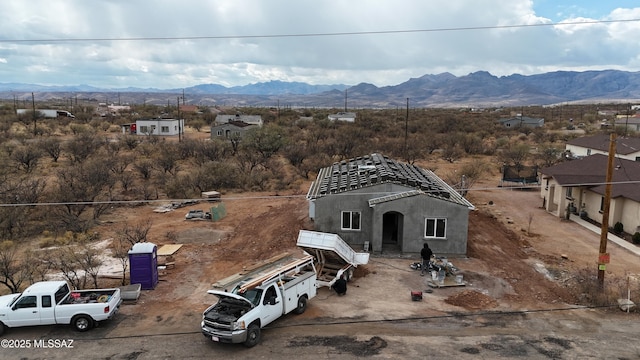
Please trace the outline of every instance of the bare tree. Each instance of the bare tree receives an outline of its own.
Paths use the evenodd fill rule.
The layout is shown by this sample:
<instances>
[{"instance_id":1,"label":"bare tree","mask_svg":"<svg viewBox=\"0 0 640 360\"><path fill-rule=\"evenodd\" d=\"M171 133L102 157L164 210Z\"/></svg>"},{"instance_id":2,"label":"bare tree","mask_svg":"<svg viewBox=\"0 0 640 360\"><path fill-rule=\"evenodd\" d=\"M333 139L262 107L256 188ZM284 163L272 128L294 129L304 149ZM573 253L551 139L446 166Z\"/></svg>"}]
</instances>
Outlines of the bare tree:
<instances>
[{"instance_id":1,"label":"bare tree","mask_svg":"<svg viewBox=\"0 0 640 360\"><path fill-rule=\"evenodd\" d=\"M189 122L189 125L195 129L196 129L197 132L200 132L201 130L206 124L203 120L199 119L194 119Z\"/></svg>"},{"instance_id":2,"label":"bare tree","mask_svg":"<svg viewBox=\"0 0 640 360\"><path fill-rule=\"evenodd\" d=\"M70 284L74 289L84 289L86 282L86 278L80 272L80 266L73 247L60 247L53 251L52 256L52 268L58 270L62 275Z\"/></svg>"},{"instance_id":3,"label":"bare tree","mask_svg":"<svg viewBox=\"0 0 640 360\"><path fill-rule=\"evenodd\" d=\"M152 226L151 220L148 219L133 223L126 222L120 225L115 229L116 237L116 241L119 241L127 243L133 246L134 244L147 241L147 236Z\"/></svg>"},{"instance_id":4,"label":"bare tree","mask_svg":"<svg viewBox=\"0 0 640 360\"><path fill-rule=\"evenodd\" d=\"M103 263L102 259L99 257L100 253L98 249L92 245L88 242L89 241L85 242L76 249L75 253L77 261L80 267L84 271L85 277L85 283L86 281L86 277L89 276L92 280L94 288L98 288L98 275L100 268Z\"/></svg>"},{"instance_id":5,"label":"bare tree","mask_svg":"<svg viewBox=\"0 0 640 360\"><path fill-rule=\"evenodd\" d=\"M52 267L51 254L46 251L36 251L32 249L26 249L23 255L23 259L28 259L30 268L29 274L30 276L28 280L31 284L39 281L45 281Z\"/></svg>"},{"instance_id":6,"label":"bare tree","mask_svg":"<svg viewBox=\"0 0 640 360\"><path fill-rule=\"evenodd\" d=\"M54 199L64 205L54 208L58 219L69 229L78 232L82 232L86 231L91 222L84 218L83 214L92 207L92 202L101 195L107 197L111 189L115 183L115 179L111 174L108 168L102 165L100 159L93 159L83 164L77 164L74 166L62 169L58 171L55 191L53 194Z\"/></svg>"},{"instance_id":7,"label":"bare tree","mask_svg":"<svg viewBox=\"0 0 640 360\"><path fill-rule=\"evenodd\" d=\"M225 158L232 153L231 146L229 143L223 141L217 140L211 141L200 141L196 143L196 147L194 157L195 162L199 166L211 161L219 161Z\"/></svg>"},{"instance_id":8,"label":"bare tree","mask_svg":"<svg viewBox=\"0 0 640 360\"><path fill-rule=\"evenodd\" d=\"M41 150L35 146L26 145L15 148L11 154L11 158L16 162L18 168L25 171L27 173L31 173L33 169L37 166L39 160L42 156Z\"/></svg>"},{"instance_id":9,"label":"bare tree","mask_svg":"<svg viewBox=\"0 0 640 360\"><path fill-rule=\"evenodd\" d=\"M523 169L526 161L528 158L530 153L530 149L529 145L522 143L511 145L502 151L499 155L499 160L506 165L511 165L515 167L518 171Z\"/></svg>"},{"instance_id":10,"label":"bare tree","mask_svg":"<svg viewBox=\"0 0 640 360\"><path fill-rule=\"evenodd\" d=\"M116 236L111 242L110 247L112 252L112 256L118 260L122 268L122 272L121 285L126 285L126 274L128 267L128 253L132 246L127 238L120 236Z\"/></svg>"},{"instance_id":11,"label":"bare tree","mask_svg":"<svg viewBox=\"0 0 640 360\"><path fill-rule=\"evenodd\" d=\"M467 192L472 188L477 181L482 179L489 168L488 164L475 158L473 161L465 164L459 169L448 173L441 177L446 182L451 185L454 189L458 190L462 196L466 196Z\"/></svg>"},{"instance_id":12,"label":"bare tree","mask_svg":"<svg viewBox=\"0 0 640 360\"><path fill-rule=\"evenodd\" d=\"M43 139L39 142L40 148L52 158L53 162L57 162L61 154L62 150L62 143L59 139L51 137L47 137Z\"/></svg>"},{"instance_id":13,"label":"bare tree","mask_svg":"<svg viewBox=\"0 0 640 360\"><path fill-rule=\"evenodd\" d=\"M30 276L30 268L27 262L20 261L18 254L18 248L14 242L10 241L4 241L0 243L0 283L4 285L13 293L19 292L21 286Z\"/></svg>"},{"instance_id":14,"label":"bare tree","mask_svg":"<svg viewBox=\"0 0 640 360\"><path fill-rule=\"evenodd\" d=\"M16 204L16 206L7 206L0 208L0 236L7 238L14 238L28 234L35 229L28 225L33 219L36 212L35 207L27 204L34 204L41 198L44 192L45 184L45 180L32 177L10 178L6 177L0 179L0 202L6 205L11 204Z\"/></svg>"},{"instance_id":15,"label":"bare tree","mask_svg":"<svg viewBox=\"0 0 640 360\"><path fill-rule=\"evenodd\" d=\"M179 155L176 147L170 144L164 144L166 145L161 147L154 157L154 162L155 166L165 173L168 173L174 176L179 169L178 159Z\"/></svg>"},{"instance_id":16,"label":"bare tree","mask_svg":"<svg viewBox=\"0 0 640 360\"><path fill-rule=\"evenodd\" d=\"M86 160L90 156L100 149L103 144L103 141L93 133L88 131L79 132L73 139L66 143L65 149L71 161L75 163L80 163Z\"/></svg>"},{"instance_id":17,"label":"bare tree","mask_svg":"<svg viewBox=\"0 0 640 360\"><path fill-rule=\"evenodd\" d=\"M137 161L133 164L133 168L141 175L143 179L147 180L151 178L152 171L153 165L151 161L147 159L142 159Z\"/></svg>"}]
</instances>

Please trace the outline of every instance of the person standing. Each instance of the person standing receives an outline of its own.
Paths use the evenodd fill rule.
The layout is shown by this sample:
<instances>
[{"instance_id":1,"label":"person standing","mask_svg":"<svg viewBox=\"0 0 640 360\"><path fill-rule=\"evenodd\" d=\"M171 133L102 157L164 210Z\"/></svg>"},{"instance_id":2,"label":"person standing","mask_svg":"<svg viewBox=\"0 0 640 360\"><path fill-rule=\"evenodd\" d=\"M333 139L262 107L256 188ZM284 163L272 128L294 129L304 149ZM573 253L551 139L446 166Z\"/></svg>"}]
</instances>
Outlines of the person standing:
<instances>
[{"instance_id":1,"label":"person standing","mask_svg":"<svg viewBox=\"0 0 640 360\"><path fill-rule=\"evenodd\" d=\"M420 254L421 254L422 263L421 264L421 276L424 276L425 271L427 271L429 263L433 254L432 250L429 247L427 243L424 243L423 247Z\"/></svg>"}]
</instances>

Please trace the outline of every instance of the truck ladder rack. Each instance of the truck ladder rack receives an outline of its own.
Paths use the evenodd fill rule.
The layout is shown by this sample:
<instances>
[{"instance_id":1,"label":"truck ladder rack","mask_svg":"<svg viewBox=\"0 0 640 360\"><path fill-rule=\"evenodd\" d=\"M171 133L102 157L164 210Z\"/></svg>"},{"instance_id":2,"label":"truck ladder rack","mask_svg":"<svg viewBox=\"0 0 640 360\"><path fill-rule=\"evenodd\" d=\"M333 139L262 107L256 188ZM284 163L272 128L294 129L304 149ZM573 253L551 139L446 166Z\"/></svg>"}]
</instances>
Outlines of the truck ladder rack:
<instances>
[{"instance_id":1,"label":"truck ladder rack","mask_svg":"<svg viewBox=\"0 0 640 360\"><path fill-rule=\"evenodd\" d=\"M238 290L238 293L243 293L266 282L284 274L292 271L299 272L300 268L309 264L313 265L313 256L307 255L302 258L286 264L276 269L255 278L246 283L241 285Z\"/></svg>"}]
</instances>

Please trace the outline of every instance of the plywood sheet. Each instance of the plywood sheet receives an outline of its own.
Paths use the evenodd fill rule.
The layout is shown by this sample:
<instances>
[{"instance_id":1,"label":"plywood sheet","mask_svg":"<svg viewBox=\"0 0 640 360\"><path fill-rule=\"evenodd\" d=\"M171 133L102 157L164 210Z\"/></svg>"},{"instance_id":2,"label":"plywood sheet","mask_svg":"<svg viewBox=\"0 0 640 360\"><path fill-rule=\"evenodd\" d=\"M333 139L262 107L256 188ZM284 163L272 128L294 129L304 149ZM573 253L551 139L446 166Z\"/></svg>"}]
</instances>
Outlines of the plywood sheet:
<instances>
[{"instance_id":1,"label":"plywood sheet","mask_svg":"<svg viewBox=\"0 0 640 360\"><path fill-rule=\"evenodd\" d=\"M157 255L160 256L167 256L172 255L180 249L183 245L184 244L168 244L160 247L157 251Z\"/></svg>"}]
</instances>

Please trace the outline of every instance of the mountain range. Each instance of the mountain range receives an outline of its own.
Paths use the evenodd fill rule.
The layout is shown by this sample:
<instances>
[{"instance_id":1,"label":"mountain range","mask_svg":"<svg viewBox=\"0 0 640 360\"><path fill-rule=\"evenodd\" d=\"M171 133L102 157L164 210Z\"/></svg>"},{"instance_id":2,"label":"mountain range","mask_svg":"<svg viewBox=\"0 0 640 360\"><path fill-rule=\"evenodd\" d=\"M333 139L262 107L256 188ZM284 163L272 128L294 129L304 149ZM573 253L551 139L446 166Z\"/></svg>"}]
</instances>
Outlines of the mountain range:
<instances>
[{"instance_id":1,"label":"mountain range","mask_svg":"<svg viewBox=\"0 0 640 360\"><path fill-rule=\"evenodd\" d=\"M181 89L134 88L102 89L87 85L67 86L49 86L15 83L0 83L0 98L9 99L30 100L33 92L37 101L74 98L110 103L159 104L174 104L178 101L195 105L254 106L330 107L375 108L393 108L404 105L409 101L411 107L478 107L548 105L567 103L603 103L640 102L640 73L615 70L581 72L561 71L526 76L517 74L498 77L484 71L479 71L460 77L447 73L412 78L398 85L380 87L367 83L350 86L341 84L335 85L313 85L297 82L272 81L233 87L227 87L216 84L203 84Z\"/></svg>"}]
</instances>

